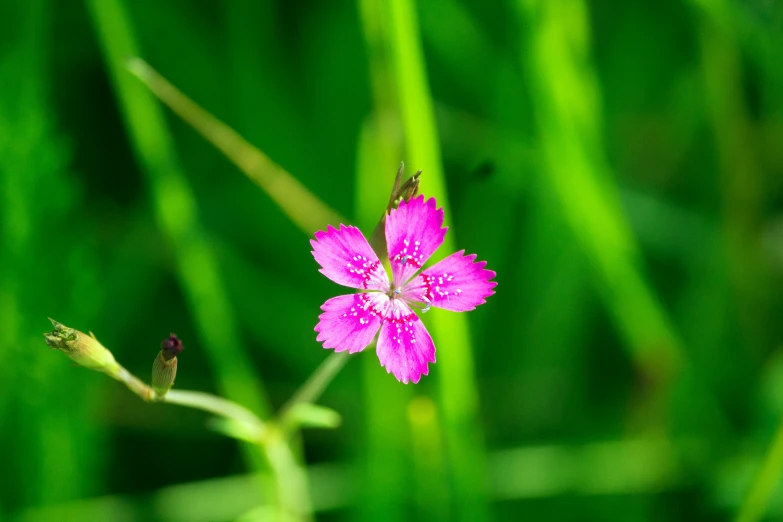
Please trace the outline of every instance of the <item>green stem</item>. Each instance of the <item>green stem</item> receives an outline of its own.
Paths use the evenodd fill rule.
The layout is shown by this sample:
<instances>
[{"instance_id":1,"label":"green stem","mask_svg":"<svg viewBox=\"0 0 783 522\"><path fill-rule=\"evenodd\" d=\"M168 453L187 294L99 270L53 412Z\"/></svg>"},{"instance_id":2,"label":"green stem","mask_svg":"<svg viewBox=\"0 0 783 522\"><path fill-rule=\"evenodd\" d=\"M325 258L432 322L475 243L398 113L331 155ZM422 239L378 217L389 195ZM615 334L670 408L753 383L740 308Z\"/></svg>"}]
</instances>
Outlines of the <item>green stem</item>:
<instances>
[{"instance_id":1,"label":"green stem","mask_svg":"<svg viewBox=\"0 0 783 522\"><path fill-rule=\"evenodd\" d=\"M222 394L231 399L240 401L259 414L266 415L271 410L262 381L244 348L232 305L224 285L211 239L200 221L196 197L176 155L173 139L168 129L162 109L153 96L129 75L124 68L126 57L138 54L134 28L121 0L92 0L87 3L116 93L131 142L149 186L152 205L158 225L167 237L173 253L179 281L201 337L203 347L208 355Z\"/></svg>"},{"instance_id":2,"label":"green stem","mask_svg":"<svg viewBox=\"0 0 783 522\"><path fill-rule=\"evenodd\" d=\"M763 463L754 480L736 518L736 522L754 522L762 518L767 508L771 496L780 479L783 468L783 421L781 421L772 444L768 450Z\"/></svg>"},{"instance_id":3,"label":"green stem","mask_svg":"<svg viewBox=\"0 0 783 522\"><path fill-rule=\"evenodd\" d=\"M170 390L162 397L157 397L150 386L118 364L116 369L106 374L123 383L139 397L148 402L163 402L201 410L233 421L241 425L252 440L262 441L265 434L265 423L249 409L239 404L221 397L202 392L182 390Z\"/></svg>"},{"instance_id":4,"label":"green stem","mask_svg":"<svg viewBox=\"0 0 783 522\"><path fill-rule=\"evenodd\" d=\"M297 391L292 397L281 409L278 415L280 425L287 428L291 423L291 414L295 407L300 404L311 403L318 399L326 387L344 366L349 358L349 352L334 352L328 356L308 379Z\"/></svg>"},{"instance_id":5,"label":"green stem","mask_svg":"<svg viewBox=\"0 0 783 522\"><path fill-rule=\"evenodd\" d=\"M217 119L183 94L141 59L135 58L126 63L128 68L153 94L221 151L274 200L288 217L302 230L308 234L330 223L348 222L322 202L296 179L259 150L251 145L232 129ZM282 509L286 515L299 518L308 518L311 511L306 475L281 433L267 426L263 447L270 465L274 470ZM315 399L344 364L345 356L332 356L322 365L282 411L281 424L284 428L290 420L290 406Z\"/></svg>"},{"instance_id":6,"label":"green stem","mask_svg":"<svg viewBox=\"0 0 783 522\"><path fill-rule=\"evenodd\" d=\"M152 401L155 395L151 387L135 376L122 366L118 364L116 370L105 372L111 377L125 384L128 388L145 401L149 402Z\"/></svg>"},{"instance_id":7,"label":"green stem","mask_svg":"<svg viewBox=\"0 0 783 522\"><path fill-rule=\"evenodd\" d=\"M257 440L261 440L265 433L265 423L247 408L231 401L203 392L183 390L170 390L165 396L159 399L162 402L197 409L230 419L250 429L252 434Z\"/></svg>"},{"instance_id":8,"label":"green stem","mask_svg":"<svg viewBox=\"0 0 783 522\"><path fill-rule=\"evenodd\" d=\"M152 388L118 364L116 369L106 373L117 380L122 382L132 391L144 400L162 402L200 410L231 420L241 426L244 434L248 440L255 440L259 448L264 454L275 478L275 483L278 505L272 509L277 509L280 520L306 521L311 519L312 507L310 498L308 478L305 470L292 451L285 438L285 432L265 423L250 410L236 403L214 395L202 392L182 390L170 390L165 396L155 398ZM349 358L347 353L333 353L312 375L282 410L281 425L285 426L286 413L296 404L314 401Z\"/></svg>"},{"instance_id":9,"label":"green stem","mask_svg":"<svg viewBox=\"0 0 783 522\"><path fill-rule=\"evenodd\" d=\"M304 467L294 454L283 433L269 425L261 446L275 475L275 479L277 486L277 493L280 510L278 520L290 520L307 521L312 519L312 506L309 489L309 480Z\"/></svg>"}]
</instances>

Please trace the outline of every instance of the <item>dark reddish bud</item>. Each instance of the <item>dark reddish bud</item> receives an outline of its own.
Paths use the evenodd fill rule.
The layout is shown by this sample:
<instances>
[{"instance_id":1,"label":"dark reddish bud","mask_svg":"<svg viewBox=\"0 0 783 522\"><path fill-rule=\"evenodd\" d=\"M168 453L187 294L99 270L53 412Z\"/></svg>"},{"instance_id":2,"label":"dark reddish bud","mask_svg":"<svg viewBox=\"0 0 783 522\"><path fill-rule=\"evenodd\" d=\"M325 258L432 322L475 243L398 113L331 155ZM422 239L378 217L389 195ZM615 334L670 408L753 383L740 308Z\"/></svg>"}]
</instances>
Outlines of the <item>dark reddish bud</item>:
<instances>
[{"instance_id":1,"label":"dark reddish bud","mask_svg":"<svg viewBox=\"0 0 783 522\"><path fill-rule=\"evenodd\" d=\"M179 355L184 348L182 341L173 333L161 343L162 355L165 361L169 361L173 359Z\"/></svg>"}]
</instances>

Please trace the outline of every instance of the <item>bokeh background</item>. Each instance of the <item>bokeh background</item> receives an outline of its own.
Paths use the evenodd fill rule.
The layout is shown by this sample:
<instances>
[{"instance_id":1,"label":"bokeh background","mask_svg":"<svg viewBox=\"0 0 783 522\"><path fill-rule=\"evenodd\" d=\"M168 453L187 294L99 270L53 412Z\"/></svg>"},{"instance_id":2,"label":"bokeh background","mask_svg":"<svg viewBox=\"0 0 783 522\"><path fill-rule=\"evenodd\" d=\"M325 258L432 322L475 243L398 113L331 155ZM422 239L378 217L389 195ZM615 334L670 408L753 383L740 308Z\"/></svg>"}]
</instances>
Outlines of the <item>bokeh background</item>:
<instances>
[{"instance_id":1,"label":"bokeh background","mask_svg":"<svg viewBox=\"0 0 783 522\"><path fill-rule=\"evenodd\" d=\"M196 522L263 519L265 499L237 442L209 429L207 415L175 406L145 404L114 380L78 367L42 343L48 315L79 330L93 331L128 369L146 379L161 340L174 331L185 341L177 387L230 394L261 412L279 407L328 355L314 339L321 302L344 291L319 274L310 253L309 237L272 198L183 120L161 105L124 66L136 54L296 178L324 203L369 234L383 210L399 161L411 172L423 168L422 191L445 205L451 240L433 259L465 247L497 271L497 294L469 315L430 312L424 319L436 340L438 361L418 385L402 385L380 367L373 352L353 356L319 401L342 415L339 429L303 430L293 444L308 470L317 520L729 520L743 508L751 521L765 512L769 520L783 518L783 497L777 487L783 447L760 469L783 417L783 182L783 4L762 0L666 0L662 2L417 0L300 1L0 0L0 518L15 521L83 520ZM294 193L287 204L311 212Z\"/></svg>"}]
</instances>

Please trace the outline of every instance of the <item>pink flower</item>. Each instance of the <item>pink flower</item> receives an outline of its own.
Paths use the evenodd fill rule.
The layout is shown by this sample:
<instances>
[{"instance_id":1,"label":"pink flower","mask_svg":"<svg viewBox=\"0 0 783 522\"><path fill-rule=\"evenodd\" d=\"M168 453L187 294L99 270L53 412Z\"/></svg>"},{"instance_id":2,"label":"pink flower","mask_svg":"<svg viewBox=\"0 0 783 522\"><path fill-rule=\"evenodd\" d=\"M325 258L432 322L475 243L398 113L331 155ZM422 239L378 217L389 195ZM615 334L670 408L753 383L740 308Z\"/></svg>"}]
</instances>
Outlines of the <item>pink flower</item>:
<instances>
[{"instance_id":1,"label":"pink flower","mask_svg":"<svg viewBox=\"0 0 783 522\"><path fill-rule=\"evenodd\" d=\"M443 241L447 228L443 227L444 209L436 209L436 201L419 196L391 211L384 228L393 278L391 283L381 262L359 229L352 226L341 225L339 229L329 226L326 232L318 231L311 243L314 257L321 267L320 272L336 283L366 292L335 297L325 302L315 330L318 334L317 339L326 348L353 353L360 351L370 344L378 331L377 352L381 364L401 382L418 382L422 374L428 374L428 362L435 362L435 349L432 339L413 308L421 308L424 313L432 306L458 312L472 310L493 293L495 272L484 269L486 262L474 262L476 254L464 256L464 250L455 253L424 271L416 274Z\"/></svg>"}]
</instances>

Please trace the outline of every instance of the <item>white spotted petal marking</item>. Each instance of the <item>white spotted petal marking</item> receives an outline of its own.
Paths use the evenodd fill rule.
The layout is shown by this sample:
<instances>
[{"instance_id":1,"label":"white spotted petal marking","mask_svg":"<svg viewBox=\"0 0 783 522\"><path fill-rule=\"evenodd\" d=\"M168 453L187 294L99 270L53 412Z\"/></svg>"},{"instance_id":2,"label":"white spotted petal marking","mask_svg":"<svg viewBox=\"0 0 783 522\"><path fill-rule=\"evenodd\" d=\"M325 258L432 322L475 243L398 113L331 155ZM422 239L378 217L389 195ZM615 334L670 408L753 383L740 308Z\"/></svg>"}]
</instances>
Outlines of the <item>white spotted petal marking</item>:
<instances>
[{"instance_id":1,"label":"white spotted petal marking","mask_svg":"<svg viewBox=\"0 0 783 522\"><path fill-rule=\"evenodd\" d=\"M411 306L420 307L423 314L432 306L454 311L468 311L485 302L486 297L493 294L495 272L485 269L485 262L475 262L476 255L464 255L464 251L459 251L420 273L415 275L442 243L447 229L443 226L443 209L437 209L435 200L419 196L391 211L386 221L386 237L393 277L392 284L378 258L360 231L354 227L341 225L340 230L329 226L326 232L317 232L311 242L315 259L321 266L322 273L339 284L368 292L341 296L327 300L322 307L323 312L315 329L318 333L317 339L324 347L353 353L362 350L370 344L378 331L377 354L382 365L400 381L417 383L428 371L428 364L435 361L435 347L429 334Z\"/></svg>"},{"instance_id":2,"label":"white spotted petal marking","mask_svg":"<svg viewBox=\"0 0 783 522\"><path fill-rule=\"evenodd\" d=\"M324 348L332 348L338 351L347 351L354 353L362 350L371 343L381 325L389 307L389 298L384 294L376 292L337 296L326 301L322 307L323 312L319 317L319 322L315 328L318 333L317 340L323 343Z\"/></svg>"},{"instance_id":3,"label":"white spotted petal marking","mask_svg":"<svg viewBox=\"0 0 783 522\"><path fill-rule=\"evenodd\" d=\"M373 290L388 291L389 281L386 272L377 256L359 229L352 226L341 225L339 229L329 226L326 232L320 231L315 234L315 240L310 240L313 248L312 254L321 267L320 271L327 277L337 283L351 288Z\"/></svg>"},{"instance_id":4,"label":"white spotted petal marking","mask_svg":"<svg viewBox=\"0 0 783 522\"><path fill-rule=\"evenodd\" d=\"M435 347L429 334L420 319L404 301L399 300L391 306L382 326L376 349L381 364L400 381L407 384L409 382L418 383L422 374L428 374L428 363L435 362Z\"/></svg>"},{"instance_id":5,"label":"white spotted petal marking","mask_svg":"<svg viewBox=\"0 0 783 522\"><path fill-rule=\"evenodd\" d=\"M401 287L421 268L442 243L448 228L443 227L444 215L443 209L437 209L435 199L431 198L425 201L424 196L420 196L407 202L401 202L399 207L391 212L386 221L386 231L387 247L395 285Z\"/></svg>"},{"instance_id":6,"label":"white spotted petal marking","mask_svg":"<svg viewBox=\"0 0 783 522\"><path fill-rule=\"evenodd\" d=\"M486 298L493 294L497 283L490 280L496 276L495 272L485 269L486 262L475 262L476 254L464 256L464 249L455 253L425 270L415 277L404 287L402 295L409 303L421 303L427 307L432 306L458 312L473 310L479 305L484 303Z\"/></svg>"}]
</instances>

